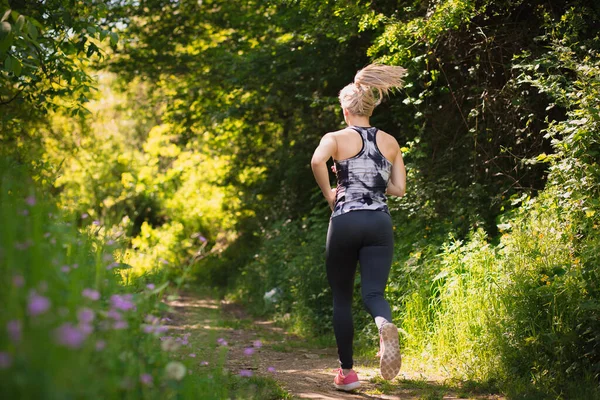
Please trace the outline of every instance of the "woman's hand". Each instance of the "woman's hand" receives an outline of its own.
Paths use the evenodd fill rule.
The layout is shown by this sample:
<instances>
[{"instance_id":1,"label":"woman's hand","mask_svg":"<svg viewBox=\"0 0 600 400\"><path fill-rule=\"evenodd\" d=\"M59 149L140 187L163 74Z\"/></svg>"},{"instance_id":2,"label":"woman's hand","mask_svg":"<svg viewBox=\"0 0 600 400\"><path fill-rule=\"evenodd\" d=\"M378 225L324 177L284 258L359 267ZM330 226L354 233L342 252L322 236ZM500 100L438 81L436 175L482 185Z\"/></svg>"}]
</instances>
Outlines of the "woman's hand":
<instances>
[{"instance_id":1,"label":"woman's hand","mask_svg":"<svg viewBox=\"0 0 600 400\"><path fill-rule=\"evenodd\" d=\"M334 208L337 192L337 188L332 188L330 194L327 198L328 203L332 211L334 210Z\"/></svg>"}]
</instances>

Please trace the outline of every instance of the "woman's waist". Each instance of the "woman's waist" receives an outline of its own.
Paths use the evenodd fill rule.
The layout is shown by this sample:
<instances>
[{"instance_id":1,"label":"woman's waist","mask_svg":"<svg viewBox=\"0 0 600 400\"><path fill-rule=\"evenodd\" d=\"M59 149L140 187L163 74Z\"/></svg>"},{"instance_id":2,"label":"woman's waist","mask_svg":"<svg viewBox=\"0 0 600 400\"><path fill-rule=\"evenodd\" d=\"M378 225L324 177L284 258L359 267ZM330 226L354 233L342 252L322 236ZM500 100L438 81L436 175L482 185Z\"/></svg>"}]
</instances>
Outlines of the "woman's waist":
<instances>
[{"instance_id":1,"label":"woman's waist","mask_svg":"<svg viewBox=\"0 0 600 400\"><path fill-rule=\"evenodd\" d=\"M365 185L349 185L351 186L337 185L336 198L346 197L348 199L359 199L368 196L386 199L385 193L388 186L375 186L365 187Z\"/></svg>"}]
</instances>

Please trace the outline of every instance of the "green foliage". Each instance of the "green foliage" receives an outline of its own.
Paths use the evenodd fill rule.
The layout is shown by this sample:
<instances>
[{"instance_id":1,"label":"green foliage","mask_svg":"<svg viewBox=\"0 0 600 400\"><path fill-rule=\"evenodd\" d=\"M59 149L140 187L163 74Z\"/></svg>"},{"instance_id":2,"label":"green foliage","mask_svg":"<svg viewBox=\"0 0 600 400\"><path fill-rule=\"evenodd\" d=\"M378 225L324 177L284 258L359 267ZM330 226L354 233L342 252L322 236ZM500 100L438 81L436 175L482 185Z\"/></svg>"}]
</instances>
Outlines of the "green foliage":
<instances>
[{"instance_id":1,"label":"green foliage","mask_svg":"<svg viewBox=\"0 0 600 400\"><path fill-rule=\"evenodd\" d=\"M254 312L261 313L277 312L280 317L292 311L290 325L299 333L307 334L313 332L321 333L330 331L332 327L329 317L332 311L332 305L324 267L325 255L324 242L327 230L326 220L322 212L317 215L312 215L300 221L285 220L276 221L263 228L262 235L265 241L260 250L244 268L236 283L238 289L231 298L239 301L243 300Z\"/></svg>"},{"instance_id":2,"label":"green foliage","mask_svg":"<svg viewBox=\"0 0 600 400\"><path fill-rule=\"evenodd\" d=\"M3 223L0 229L0 297L3 307L0 323L3 328L0 337L0 351L2 355L0 392L8 398L77 397L111 398L120 397L173 398L189 391L196 382L186 377L170 377L167 366L171 360L169 353L162 350L158 335L146 331L145 326L156 328L164 308L159 301L168 288L168 283L156 282L156 288L146 288L142 281L125 287L120 273L130 267L122 263L122 249L115 241L101 235L103 227L95 226L86 232L79 232L71 216L60 211L38 191L28 176L26 169L9 159L3 158L0 162L2 173L0 177L0 205ZM145 385L140 379L148 373Z\"/></svg>"},{"instance_id":3,"label":"green foliage","mask_svg":"<svg viewBox=\"0 0 600 400\"><path fill-rule=\"evenodd\" d=\"M0 106L4 110L0 121L2 128L0 139L7 144L14 144L22 127L32 116L39 117L49 110L64 109L74 115L83 115L88 112L84 107L93 88L93 80L85 70L91 58L95 56L103 57L102 42L109 41L113 46L117 44L118 36L109 26L98 21L105 21L108 14L107 4L93 1L68 2L60 0L45 2L43 8L29 2L10 2L3 0L0 4L1 21L0 40Z\"/></svg>"},{"instance_id":4,"label":"green foliage","mask_svg":"<svg viewBox=\"0 0 600 400\"><path fill-rule=\"evenodd\" d=\"M122 260L133 266L120 275L136 283L151 273L174 278L181 284L190 274L218 286L257 312L289 319L298 333L330 333L331 299L324 272L324 248L328 214L325 202L317 195L308 160L322 134L343 126L336 93L367 63L376 61L408 67L405 89L379 107L371 123L398 137L408 171L408 196L390 202L396 238L395 258L387 291L397 323L402 327L404 348L410 362L439 366L455 377L497 383L513 398L590 398L596 396L594 383L600 373L598 224L600 189L598 10L596 2L577 0L558 2L440 0L436 1L327 2L308 0L276 2L207 0L172 2L65 3L57 0L39 9L15 7L3 17L0 44L1 150L30 165L39 184L58 197L61 207L78 216L76 226L93 230L99 220L102 236L118 235L126 249ZM364 346L376 346L376 332L355 296L355 322ZM90 68L106 69L98 73L100 94L91 94ZM105 52L112 55L91 64ZM118 26L120 41L111 31Z\"/></svg>"}]
</instances>

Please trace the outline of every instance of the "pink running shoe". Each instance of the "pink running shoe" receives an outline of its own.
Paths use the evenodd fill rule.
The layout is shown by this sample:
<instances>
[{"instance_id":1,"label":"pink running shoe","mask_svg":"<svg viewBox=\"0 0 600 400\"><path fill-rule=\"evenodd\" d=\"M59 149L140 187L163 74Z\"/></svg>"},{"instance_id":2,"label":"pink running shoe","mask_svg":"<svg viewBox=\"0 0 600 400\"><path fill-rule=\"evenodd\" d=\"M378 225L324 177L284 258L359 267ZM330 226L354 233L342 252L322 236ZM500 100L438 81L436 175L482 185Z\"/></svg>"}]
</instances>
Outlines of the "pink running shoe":
<instances>
[{"instance_id":1,"label":"pink running shoe","mask_svg":"<svg viewBox=\"0 0 600 400\"><path fill-rule=\"evenodd\" d=\"M351 391L360 387L360 383L357 375L352 369L347 376L344 376L342 368L338 369L338 373L334 379L334 385L336 389L346 391Z\"/></svg>"},{"instance_id":2,"label":"pink running shoe","mask_svg":"<svg viewBox=\"0 0 600 400\"><path fill-rule=\"evenodd\" d=\"M401 366L401 356L399 348L399 336L397 327L391 323L387 323L382 326L380 336L380 351L378 354L380 357L380 371L383 378L387 380L391 380L396 377L400 370Z\"/></svg>"}]
</instances>

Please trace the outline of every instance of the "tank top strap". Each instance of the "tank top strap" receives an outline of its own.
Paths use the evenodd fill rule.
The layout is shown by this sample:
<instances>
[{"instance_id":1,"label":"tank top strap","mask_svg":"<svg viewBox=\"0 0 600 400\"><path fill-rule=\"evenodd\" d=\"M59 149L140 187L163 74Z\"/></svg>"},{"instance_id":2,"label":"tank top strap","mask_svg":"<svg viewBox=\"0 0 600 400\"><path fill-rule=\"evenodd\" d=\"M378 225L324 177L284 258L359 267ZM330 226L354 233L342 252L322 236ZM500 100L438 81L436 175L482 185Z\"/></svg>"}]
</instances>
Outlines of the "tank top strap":
<instances>
[{"instance_id":1,"label":"tank top strap","mask_svg":"<svg viewBox=\"0 0 600 400\"><path fill-rule=\"evenodd\" d=\"M356 131L361 135L363 142L363 149L360 155L375 155L380 153L376 143L376 135L379 130L375 127L367 127L351 126L350 128Z\"/></svg>"}]
</instances>

